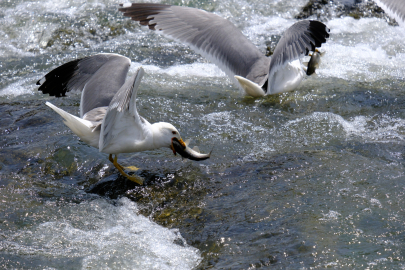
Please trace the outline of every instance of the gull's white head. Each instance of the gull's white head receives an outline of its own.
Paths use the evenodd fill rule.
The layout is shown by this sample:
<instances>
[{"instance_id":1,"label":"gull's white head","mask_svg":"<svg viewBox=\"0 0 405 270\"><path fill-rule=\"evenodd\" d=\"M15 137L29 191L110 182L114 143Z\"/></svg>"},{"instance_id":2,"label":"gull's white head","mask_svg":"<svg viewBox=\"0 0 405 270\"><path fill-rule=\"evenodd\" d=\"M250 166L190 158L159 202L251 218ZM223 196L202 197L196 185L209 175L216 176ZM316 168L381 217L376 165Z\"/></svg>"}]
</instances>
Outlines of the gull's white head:
<instances>
[{"instance_id":1,"label":"gull's white head","mask_svg":"<svg viewBox=\"0 0 405 270\"><path fill-rule=\"evenodd\" d=\"M185 148L186 146L181 137L179 132L172 124L164 122L159 122L152 125L155 127L154 138L154 142L155 146L160 147L170 147L175 155L176 153L172 143L173 139L177 139Z\"/></svg>"}]
</instances>

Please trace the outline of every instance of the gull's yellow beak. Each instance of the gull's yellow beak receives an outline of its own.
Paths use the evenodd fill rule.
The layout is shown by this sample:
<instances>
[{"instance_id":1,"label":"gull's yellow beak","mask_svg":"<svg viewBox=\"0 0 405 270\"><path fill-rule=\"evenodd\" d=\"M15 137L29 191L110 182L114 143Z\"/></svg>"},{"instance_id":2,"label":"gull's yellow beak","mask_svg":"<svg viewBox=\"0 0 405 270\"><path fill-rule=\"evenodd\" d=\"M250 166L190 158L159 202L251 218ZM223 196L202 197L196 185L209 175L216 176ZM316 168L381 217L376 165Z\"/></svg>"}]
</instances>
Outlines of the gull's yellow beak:
<instances>
[{"instance_id":1,"label":"gull's yellow beak","mask_svg":"<svg viewBox=\"0 0 405 270\"><path fill-rule=\"evenodd\" d=\"M176 151L173 145L173 140L175 140L179 142L184 148L186 148L186 144L185 143L181 138L179 139L178 139L175 137L172 138L172 142L170 146L170 147L174 154L175 155L176 155Z\"/></svg>"}]
</instances>

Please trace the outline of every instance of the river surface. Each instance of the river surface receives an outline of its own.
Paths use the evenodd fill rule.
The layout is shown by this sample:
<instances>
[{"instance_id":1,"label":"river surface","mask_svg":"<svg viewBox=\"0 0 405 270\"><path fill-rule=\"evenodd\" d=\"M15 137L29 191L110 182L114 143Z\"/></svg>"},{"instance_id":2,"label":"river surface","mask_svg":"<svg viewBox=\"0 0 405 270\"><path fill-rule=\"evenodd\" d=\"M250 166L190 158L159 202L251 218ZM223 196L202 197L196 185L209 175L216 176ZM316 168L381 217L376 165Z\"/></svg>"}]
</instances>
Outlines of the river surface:
<instances>
[{"instance_id":1,"label":"river surface","mask_svg":"<svg viewBox=\"0 0 405 270\"><path fill-rule=\"evenodd\" d=\"M372 17L356 19L349 15L338 16L332 4L323 20L331 30L329 40L321 48L326 52L316 76L307 77L296 91L257 99L247 97L220 69L188 48L138 25L117 11L119 1L67 0L55 1L1 0L0 8L0 269L321 269L326 267L350 269L405 269L405 177L404 173L405 131L405 29L388 23L386 19ZM184 139L190 138L204 153L213 150L211 159L200 162L183 160L167 149L120 155L119 160L124 166L135 165L141 169L134 173L145 179L145 186L138 186L122 177L104 154L80 141L63 123L60 117L44 104L48 101L73 114L79 115L80 93L71 93L65 98L48 97L37 91L36 81L52 69L68 61L102 52L122 54L132 59L130 75L142 64L146 73L139 89L137 105L140 114L151 122L166 121L177 127ZM306 4L305 0L279 1L270 0L173 1L163 3L192 6L214 12L232 21L265 53L295 21L295 17Z\"/></svg>"}]
</instances>

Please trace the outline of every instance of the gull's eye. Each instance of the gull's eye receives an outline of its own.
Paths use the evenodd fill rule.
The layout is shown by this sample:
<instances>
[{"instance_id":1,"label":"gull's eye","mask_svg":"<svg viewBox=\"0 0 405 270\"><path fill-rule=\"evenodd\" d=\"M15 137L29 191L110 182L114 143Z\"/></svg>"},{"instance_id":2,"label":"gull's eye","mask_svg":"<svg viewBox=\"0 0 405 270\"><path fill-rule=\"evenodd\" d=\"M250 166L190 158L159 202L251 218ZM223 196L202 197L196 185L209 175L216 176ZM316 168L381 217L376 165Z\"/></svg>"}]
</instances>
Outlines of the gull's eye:
<instances>
[{"instance_id":1,"label":"gull's eye","mask_svg":"<svg viewBox=\"0 0 405 270\"><path fill-rule=\"evenodd\" d=\"M172 131L172 134L175 135L178 133L176 131Z\"/></svg>"}]
</instances>

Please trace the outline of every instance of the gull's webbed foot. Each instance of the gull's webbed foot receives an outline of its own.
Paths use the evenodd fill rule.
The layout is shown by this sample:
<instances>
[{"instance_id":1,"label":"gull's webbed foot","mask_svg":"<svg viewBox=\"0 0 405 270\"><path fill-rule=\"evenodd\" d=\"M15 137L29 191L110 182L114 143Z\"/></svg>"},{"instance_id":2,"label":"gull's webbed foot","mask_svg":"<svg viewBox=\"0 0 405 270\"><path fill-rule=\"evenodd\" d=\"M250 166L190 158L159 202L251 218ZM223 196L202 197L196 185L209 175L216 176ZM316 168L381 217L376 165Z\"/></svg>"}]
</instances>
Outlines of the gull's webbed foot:
<instances>
[{"instance_id":1,"label":"gull's webbed foot","mask_svg":"<svg viewBox=\"0 0 405 270\"><path fill-rule=\"evenodd\" d=\"M126 169L131 171L135 171L139 170L139 168L135 166L126 166L128 167L123 167Z\"/></svg>"}]
</instances>

